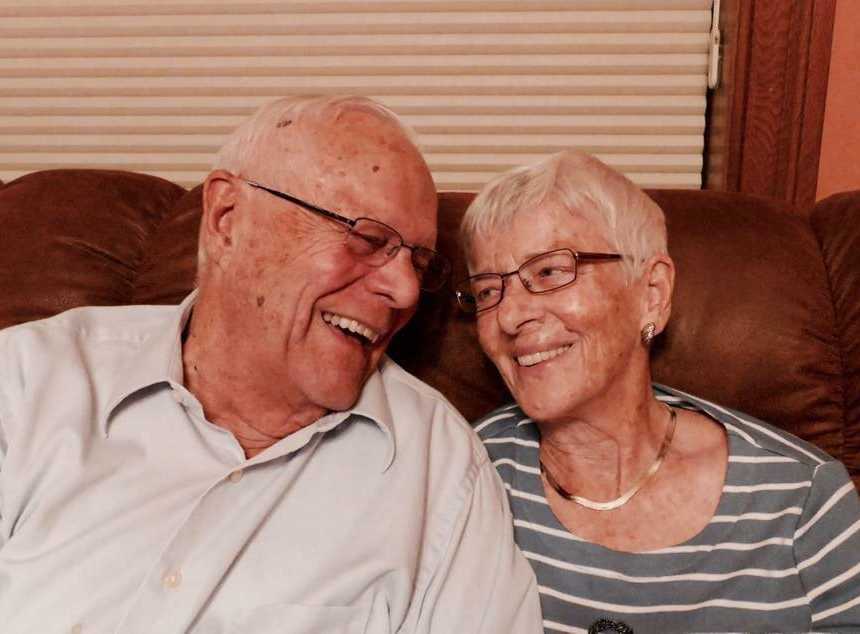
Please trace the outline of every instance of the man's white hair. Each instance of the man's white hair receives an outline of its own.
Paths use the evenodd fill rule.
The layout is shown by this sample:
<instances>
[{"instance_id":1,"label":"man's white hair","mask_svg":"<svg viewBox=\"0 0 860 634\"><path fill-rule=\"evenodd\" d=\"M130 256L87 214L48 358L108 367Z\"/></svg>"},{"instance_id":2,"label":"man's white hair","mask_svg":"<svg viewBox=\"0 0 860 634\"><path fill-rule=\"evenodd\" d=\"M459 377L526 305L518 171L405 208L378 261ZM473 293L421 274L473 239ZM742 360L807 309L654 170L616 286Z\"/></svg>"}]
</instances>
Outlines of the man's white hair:
<instances>
[{"instance_id":1,"label":"man's white hair","mask_svg":"<svg viewBox=\"0 0 860 634\"><path fill-rule=\"evenodd\" d=\"M414 131L401 121L395 113L386 107L366 97L347 95L305 95L281 98L263 105L228 137L215 157L213 168L226 170L236 175L252 176L274 186L278 172L284 171L281 164L260 165L260 159L279 137L278 132L299 123L306 118L316 119L319 124L334 123L344 113L357 111L364 112L395 125L417 147L417 136ZM245 172L253 166L265 173L250 174Z\"/></svg>"},{"instance_id":2,"label":"man's white hair","mask_svg":"<svg viewBox=\"0 0 860 634\"><path fill-rule=\"evenodd\" d=\"M655 254L668 254L664 212L643 191L628 179L592 156L578 151L567 150L551 156L533 165L518 167L496 177L488 183L468 207L461 224L461 238L468 260L477 241L491 240L494 234L509 227L514 217L520 212L535 209L548 202L560 204L570 212L582 214L604 224L607 238L613 248L623 255L628 281L642 273L642 264ZM580 245L587 251L589 245Z\"/></svg>"}]
</instances>

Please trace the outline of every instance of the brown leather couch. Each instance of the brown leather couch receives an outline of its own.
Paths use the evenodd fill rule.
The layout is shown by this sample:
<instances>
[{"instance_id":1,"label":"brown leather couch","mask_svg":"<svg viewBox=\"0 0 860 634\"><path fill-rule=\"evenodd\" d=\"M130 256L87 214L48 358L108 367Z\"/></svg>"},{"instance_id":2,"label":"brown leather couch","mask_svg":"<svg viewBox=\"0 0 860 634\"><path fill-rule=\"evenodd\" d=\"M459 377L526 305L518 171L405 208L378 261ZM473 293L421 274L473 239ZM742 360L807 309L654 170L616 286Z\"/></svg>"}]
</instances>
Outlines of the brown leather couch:
<instances>
[{"instance_id":1,"label":"brown leather couch","mask_svg":"<svg viewBox=\"0 0 860 634\"><path fill-rule=\"evenodd\" d=\"M654 347L653 364L655 379L752 414L807 438L846 463L856 482L860 484L860 191L833 196L800 214L775 201L727 193L679 190L649 191L668 216L670 251L679 268L672 319ZM154 177L117 171L57 170L32 173L0 187L0 327L45 317L78 305L179 302L194 284L200 193ZM459 315L447 294L423 297L419 314L395 341L390 354L408 369L444 392L467 418L475 418L508 399L505 389L477 346L469 319ZM456 275L462 275L463 265L456 247L456 227L471 194L441 194L439 248L456 259Z\"/></svg>"}]
</instances>

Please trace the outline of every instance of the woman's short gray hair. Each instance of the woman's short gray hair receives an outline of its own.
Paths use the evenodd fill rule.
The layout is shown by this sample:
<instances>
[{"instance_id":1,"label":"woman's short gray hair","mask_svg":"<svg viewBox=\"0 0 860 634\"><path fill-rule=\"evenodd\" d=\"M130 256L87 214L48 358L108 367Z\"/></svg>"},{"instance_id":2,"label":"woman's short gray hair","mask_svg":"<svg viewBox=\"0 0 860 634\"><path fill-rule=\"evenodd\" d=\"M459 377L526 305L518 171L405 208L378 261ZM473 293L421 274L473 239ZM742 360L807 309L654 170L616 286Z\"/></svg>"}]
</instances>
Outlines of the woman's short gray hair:
<instances>
[{"instance_id":1,"label":"woman's short gray hair","mask_svg":"<svg viewBox=\"0 0 860 634\"><path fill-rule=\"evenodd\" d=\"M400 129L414 145L418 146L416 133L401 121L395 113L386 107L366 97L349 95L305 95L286 97L264 104L229 136L215 157L213 168L226 170L236 175L242 174L253 165L264 171L283 171L282 165L260 165L259 159L278 136L277 132L299 122L306 117L314 117L323 122L334 122L345 112L361 111L393 124ZM277 174L245 174L258 179L276 178Z\"/></svg>"},{"instance_id":2,"label":"woman's short gray hair","mask_svg":"<svg viewBox=\"0 0 860 634\"><path fill-rule=\"evenodd\" d=\"M660 207L630 180L592 156L578 151L567 150L551 156L533 165L518 167L498 176L488 183L468 207L461 224L461 239L468 258L476 241L490 238L497 232L509 226L514 216L522 211L536 208L548 201L560 204L570 211L589 216L604 224L610 244L623 256L629 280L641 274L642 263L654 255L667 253L665 217Z\"/></svg>"}]
</instances>

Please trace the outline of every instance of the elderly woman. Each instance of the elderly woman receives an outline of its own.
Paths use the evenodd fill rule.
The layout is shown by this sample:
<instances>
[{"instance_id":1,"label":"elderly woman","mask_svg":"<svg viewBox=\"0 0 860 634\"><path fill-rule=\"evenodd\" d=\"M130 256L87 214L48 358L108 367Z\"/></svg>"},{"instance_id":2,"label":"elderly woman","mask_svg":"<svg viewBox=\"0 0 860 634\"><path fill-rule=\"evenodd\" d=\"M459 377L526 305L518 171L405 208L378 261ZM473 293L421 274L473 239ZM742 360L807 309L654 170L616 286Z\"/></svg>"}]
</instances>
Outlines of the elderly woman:
<instances>
[{"instance_id":1,"label":"elderly woman","mask_svg":"<svg viewBox=\"0 0 860 634\"><path fill-rule=\"evenodd\" d=\"M458 301L464 310L475 314L480 344L499 371L517 402L490 414L475 426L509 491L518 543L532 564L539 582L546 632L860 631L860 502L843 466L815 447L779 429L676 390L651 385L648 345L669 320L675 270L667 251L664 214L638 187L591 156L565 151L530 167L516 169L492 181L471 204L461 224L470 277L457 286Z\"/></svg>"}]
</instances>

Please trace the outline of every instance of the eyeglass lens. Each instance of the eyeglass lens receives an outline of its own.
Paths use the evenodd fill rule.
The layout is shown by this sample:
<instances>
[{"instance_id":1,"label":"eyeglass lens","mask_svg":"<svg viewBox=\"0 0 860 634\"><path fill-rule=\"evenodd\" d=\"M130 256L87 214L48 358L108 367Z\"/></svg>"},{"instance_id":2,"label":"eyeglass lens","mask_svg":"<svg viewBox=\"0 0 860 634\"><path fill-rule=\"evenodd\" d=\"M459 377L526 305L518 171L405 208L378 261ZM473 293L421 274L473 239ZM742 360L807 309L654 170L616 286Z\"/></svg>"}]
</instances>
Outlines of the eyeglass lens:
<instances>
[{"instance_id":1,"label":"eyeglass lens","mask_svg":"<svg viewBox=\"0 0 860 634\"><path fill-rule=\"evenodd\" d=\"M576 278L576 258L572 251L561 250L542 254L522 264L516 272L526 289L533 293L543 293L560 288L573 282ZM457 298L462 308L468 312L478 312L491 308L501 302L505 283L503 274L491 273L471 277L457 287Z\"/></svg>"},{"instance_id":2,"label":"eyeglass lens","mask_svg":"<svg viewBox=\"0 0 860 634\"><path fill-rule=\"evenodd\" d=\"M390 227L371 219L359 218L348 233L346 243L351 252L372 266L380 266L392 259L404 244L400 235ZM418 246L407 246L411 251L411 261L418 276L420 287L425 290L438 290L446 281L450 267L446 259L432 250Z\"/></svg>"}]
</instances>

